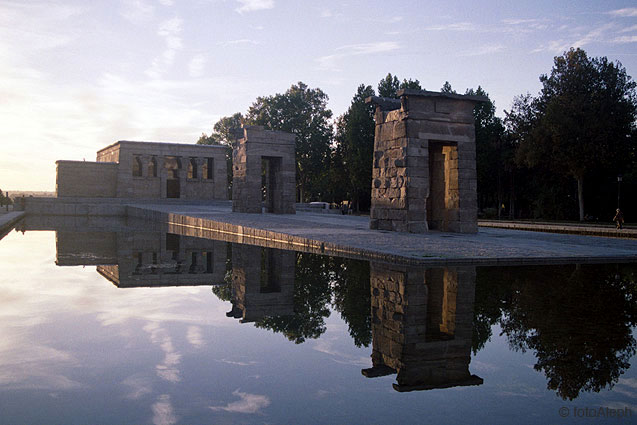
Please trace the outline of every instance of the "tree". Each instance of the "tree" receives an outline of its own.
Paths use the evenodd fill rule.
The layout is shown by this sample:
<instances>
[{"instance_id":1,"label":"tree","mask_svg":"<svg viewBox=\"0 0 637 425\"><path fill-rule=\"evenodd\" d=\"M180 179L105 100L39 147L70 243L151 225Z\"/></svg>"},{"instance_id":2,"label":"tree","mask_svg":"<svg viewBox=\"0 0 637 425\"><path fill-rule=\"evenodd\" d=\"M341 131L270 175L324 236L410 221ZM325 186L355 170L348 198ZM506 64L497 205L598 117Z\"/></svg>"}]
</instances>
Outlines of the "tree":
<instances>
[{"instance_id":1,"label":"tree","mask_svg":"<svg viewBox=\"0 0 637 425\"><path fill-rule=\"evenodd\" d=\"M232 150L235 140L233 130L240 129L244 119L241 113L238 113L220 118L213 126L213 131L208 137L204 132L196 143L202 145L225 145L226 149L225 153L226 157L227 171L227 176L229 184L229 192L231 189L233 174Z\"/></svg>"},{"instance_id":2,"label":"tree","mask_svg":"<svg viewBox=\"0 0 637 425\"><path fill-rule=\"evenodd\" d=\"M405 79L401 82L399 80L396 76L392 76L389 72L386 77L380 80L378 87L378 95L382 97L397 98L397 91L400 89L412 89L423 90L420 84L419 80Z\"/></svg>"},{"instance_id":3,"label":"tree","mask_svg":"<svg viewBox=\"0 0 637 425\"><path fill-rule=\"evenodd\" d=\"M372 168L375 126L373 106L365 103L366 98L375 94L372 87L361 84L353 98L348 111L338 119L336 136L337 152L342 155L343 165L347 177L348 193L357 210L369 208L371 196Z\"/></svg>"},{"instance_id":4,"label":"tree","mask_svg":"<svg viewBox=\"0 0 637 425\"><path fill-rule=\"evenodd\" d=\"M534 167L542 163L548 163L555 172L570 176L576 180L579 215L580 222L584 220L584 182L586 175L594 171L611 167L625 167L629 155L631 139L627 137L634 130L637 113L637 101L636 86L620 62L612 63L606 57L589 58L584 50L572 48L561 56L554 57L554 65L549 75L540 75L542 89L537 99L529 104L535 110L527 115L535 119L526 137L520 141L519 159L528 166Z\"/></svg>"},{"instance_id":5,"label":"tree","mask_svg":"<svg viewBox=\"0 0 637 425\"><path fill-rule=\"evenodd\" d=\"M479 207L482 211L486 207L496 207L499 219L504 196L504 173L512 173L511 161L512 156L509 152L507 141L504 136L504 126L501 119L495 116L495 103L489 99L489 94L479 85L477 89L467 89L464 95L480 96L487 97L487 101L476 104L473 111L475 127L478 197ZM440 91L448 93L455 93L447 81Z\"/></svg>"},{"instance_id":6,"label":"tree","mask_svg":"<svg viewBox=\"0 0 637 425\"><path fill-rule=\"evenodd\" d=\"M332 116L331 110L327 109L328 96L319 88L313 89L300 82L290 87L284 94L257 98L247 112L246 121L251 124L263 125L273 130L285 131L296 135L297 186L299 193L298 199L302 202L308 199L320 199L325 192L331 151L330 144L332 137L332 128L329 121Z\"/></svg>"},{"instance_id":7,"label":"tree","mask_svg":"<svg viewBox=\"0 0 637 425\"><path fill-rule=\"evenodd\" d=\"M392 75L391 73L388 73L386 77L380 80L378 84L378 95L382 97L395 98L398 96L396 94L400 87L400 83L397 77Z\"/></svg>"},{"instance_id":8,"label":"tree","mask_svg":"<svg viewBox=\"0 0 637 425\"><path fill-rule=\"evenodd\" d=\"M456 91L452 89L452 88L451 84L447 81L445 81L440 91L443 93L456 94Z\"/></svg>"}]
</instances>

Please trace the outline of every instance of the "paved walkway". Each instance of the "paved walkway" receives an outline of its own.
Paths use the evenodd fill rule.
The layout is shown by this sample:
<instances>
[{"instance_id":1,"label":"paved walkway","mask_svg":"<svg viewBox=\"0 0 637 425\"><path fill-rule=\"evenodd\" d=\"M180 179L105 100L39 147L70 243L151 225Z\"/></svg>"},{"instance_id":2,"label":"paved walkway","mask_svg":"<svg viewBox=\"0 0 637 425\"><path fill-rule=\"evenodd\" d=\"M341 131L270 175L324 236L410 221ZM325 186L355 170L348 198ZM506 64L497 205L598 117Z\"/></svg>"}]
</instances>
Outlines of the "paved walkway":
<instances>
[{"instance_id":1,"label":"paved walkway","mask_svg":"<svg viewBox=\"0 0 637 425\"><path fill-rule=\"evenodd\" d=\"M221 202L213 205L164 205L152 204L130 205L140 211L153 211L162 215L165 221L181 226L223 232L253 238L280 240L299 246L314 247L320 246L326 253L342 253L356 256L419 264L514 263L539 263L637 261L637 240L561 234L544 233L492 228L481 228L477 234L463 234L436 232L417 234L370 230L367 217L300 212L295 215L253 214L231 213L230 202Z\"/></svg>"}]
</instances>

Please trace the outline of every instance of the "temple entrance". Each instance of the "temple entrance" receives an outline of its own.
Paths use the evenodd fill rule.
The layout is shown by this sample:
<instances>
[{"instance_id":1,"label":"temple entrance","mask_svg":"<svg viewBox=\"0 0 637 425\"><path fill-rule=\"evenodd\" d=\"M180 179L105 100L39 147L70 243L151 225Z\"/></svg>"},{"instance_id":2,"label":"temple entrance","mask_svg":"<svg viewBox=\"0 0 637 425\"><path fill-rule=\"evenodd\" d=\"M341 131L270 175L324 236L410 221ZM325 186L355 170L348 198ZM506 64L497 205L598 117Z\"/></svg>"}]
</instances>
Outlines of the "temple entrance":
<instances>
[{"instance_id":1,"label":"temple entrance","mask_svg":"<svg viewBox=\"0 0 637 425\"><path fill-rule=\"evenodd\" d=\"M166 198L180 198L180 177L181 161L176 157L166 157L164 161L166 170Z\"/></svg>"},{"instance_id":2,"label":"temple entrance","mask_svg":"<svg viewBox=\"0 0 637 425\"><path fill-rule=\"evenodd\" d=\"M426 207L427 221L429 229L445 231L449 231L449 223L458 220L459 197L458 174L458 156L457 143L449 142L445 142L429 141L429 196L426 202Z\"/></svg>"},{"instance_id":3,"label":"temple entrance","mask_svg":"<svg viewBox=\"0 0 637 425\"><path fill-rule=\"evenodd\" d=\"M275 213L280 212L281 208L282 195L281 190L281 178L280 174L281 166L281 157L262 157L262 199L265 210L267 212Z\"/></svg>"}]
</instances>

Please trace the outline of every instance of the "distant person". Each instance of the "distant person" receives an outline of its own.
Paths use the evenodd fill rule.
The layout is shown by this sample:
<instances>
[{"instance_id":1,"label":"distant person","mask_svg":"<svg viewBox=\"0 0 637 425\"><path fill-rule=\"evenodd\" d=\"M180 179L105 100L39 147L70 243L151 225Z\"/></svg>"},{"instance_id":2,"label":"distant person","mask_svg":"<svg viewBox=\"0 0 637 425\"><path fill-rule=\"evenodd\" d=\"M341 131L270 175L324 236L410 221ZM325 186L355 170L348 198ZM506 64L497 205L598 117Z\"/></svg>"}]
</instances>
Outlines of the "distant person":
<instances>
[{"instance_id":1,"label":"distant person","mask_svg":"<svg viewBox=\"0 0 637 425\"><path fill-rule=\"evenodd\" d=\"M347 215L349 210L348 204L347 204L343 201L341 205L341 211L342 215Z\"/></svg>"},{"instance_id":2,"label":"distant person","mask_svg":"<svg viewBox=\"0 0 637 425\"><path fill-rule=\"evenodd\" d=\"M613 219L613 220L616 224L616 228L618 229L622 229L623 228L624 218L622 211L618 208L616 209L616 213Z\"/></svg>"}]
</instances>

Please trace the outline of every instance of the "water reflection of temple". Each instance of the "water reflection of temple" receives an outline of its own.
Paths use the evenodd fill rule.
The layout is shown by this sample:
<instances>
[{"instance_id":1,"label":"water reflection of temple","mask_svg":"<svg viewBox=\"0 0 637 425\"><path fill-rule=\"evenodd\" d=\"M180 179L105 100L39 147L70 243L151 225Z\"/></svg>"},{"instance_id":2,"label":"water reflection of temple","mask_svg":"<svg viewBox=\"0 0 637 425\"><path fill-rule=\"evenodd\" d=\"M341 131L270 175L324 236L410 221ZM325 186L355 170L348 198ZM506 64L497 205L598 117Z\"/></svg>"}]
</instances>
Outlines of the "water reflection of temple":
<instances>
[{"instance_id":1,"label":"water reflection of temple","mask_svg":"<svg viewBox=\"0 0 637 425\"><path fill-rule=\"evenodd\" d=\"M226 270L227 244L219 241L198 239L170 233L148 232L128 234L117 234L117 264L107 265L99 265L96 271L119 287L160 286L181 286L210 285L223 282Z\"/></svg>"},{"instance_id":2,"label":"water reflection of temple","mask_svg":"<svg viewBox=\"0 0 637 425\"><path fill-rule=\"evenodd\" d=\"M374 377L397 373L394 389L398 391L422 390L483 384L483 380L469 371L471 354L476 267L432 268L428 269L413 267L372 263L370 270L370 281L372 297L372 333L373 337L372 368L362 370L363 376Z\"/></svg>"},{"instance_id":3,"label":"water reflection of temple","mask_svg":"<svg viewBox=\"0 0 637 425\"><path fill-rule=\"evenodd\" d=\"M266 316L279 316L292 315L294 311L294 283L296 252L234 243L232 247L232 309L226 316L241 319L241 322L255 322Z\"/></svg>"},{"instance_id":4,"label":"water reflection of temple","mask_svg":"<svg viewBox=\"0 0 637 425\"><path fill-rule=\"evenodd\" d=\"M97 272L119 287L182 286L211 285L223 282L226 270L227 242L201 239L156 231L140 232L100 232L56 231L57 254L56 263L61 266L88 265L97 265Z\"/></svg>"}]
</instances>

